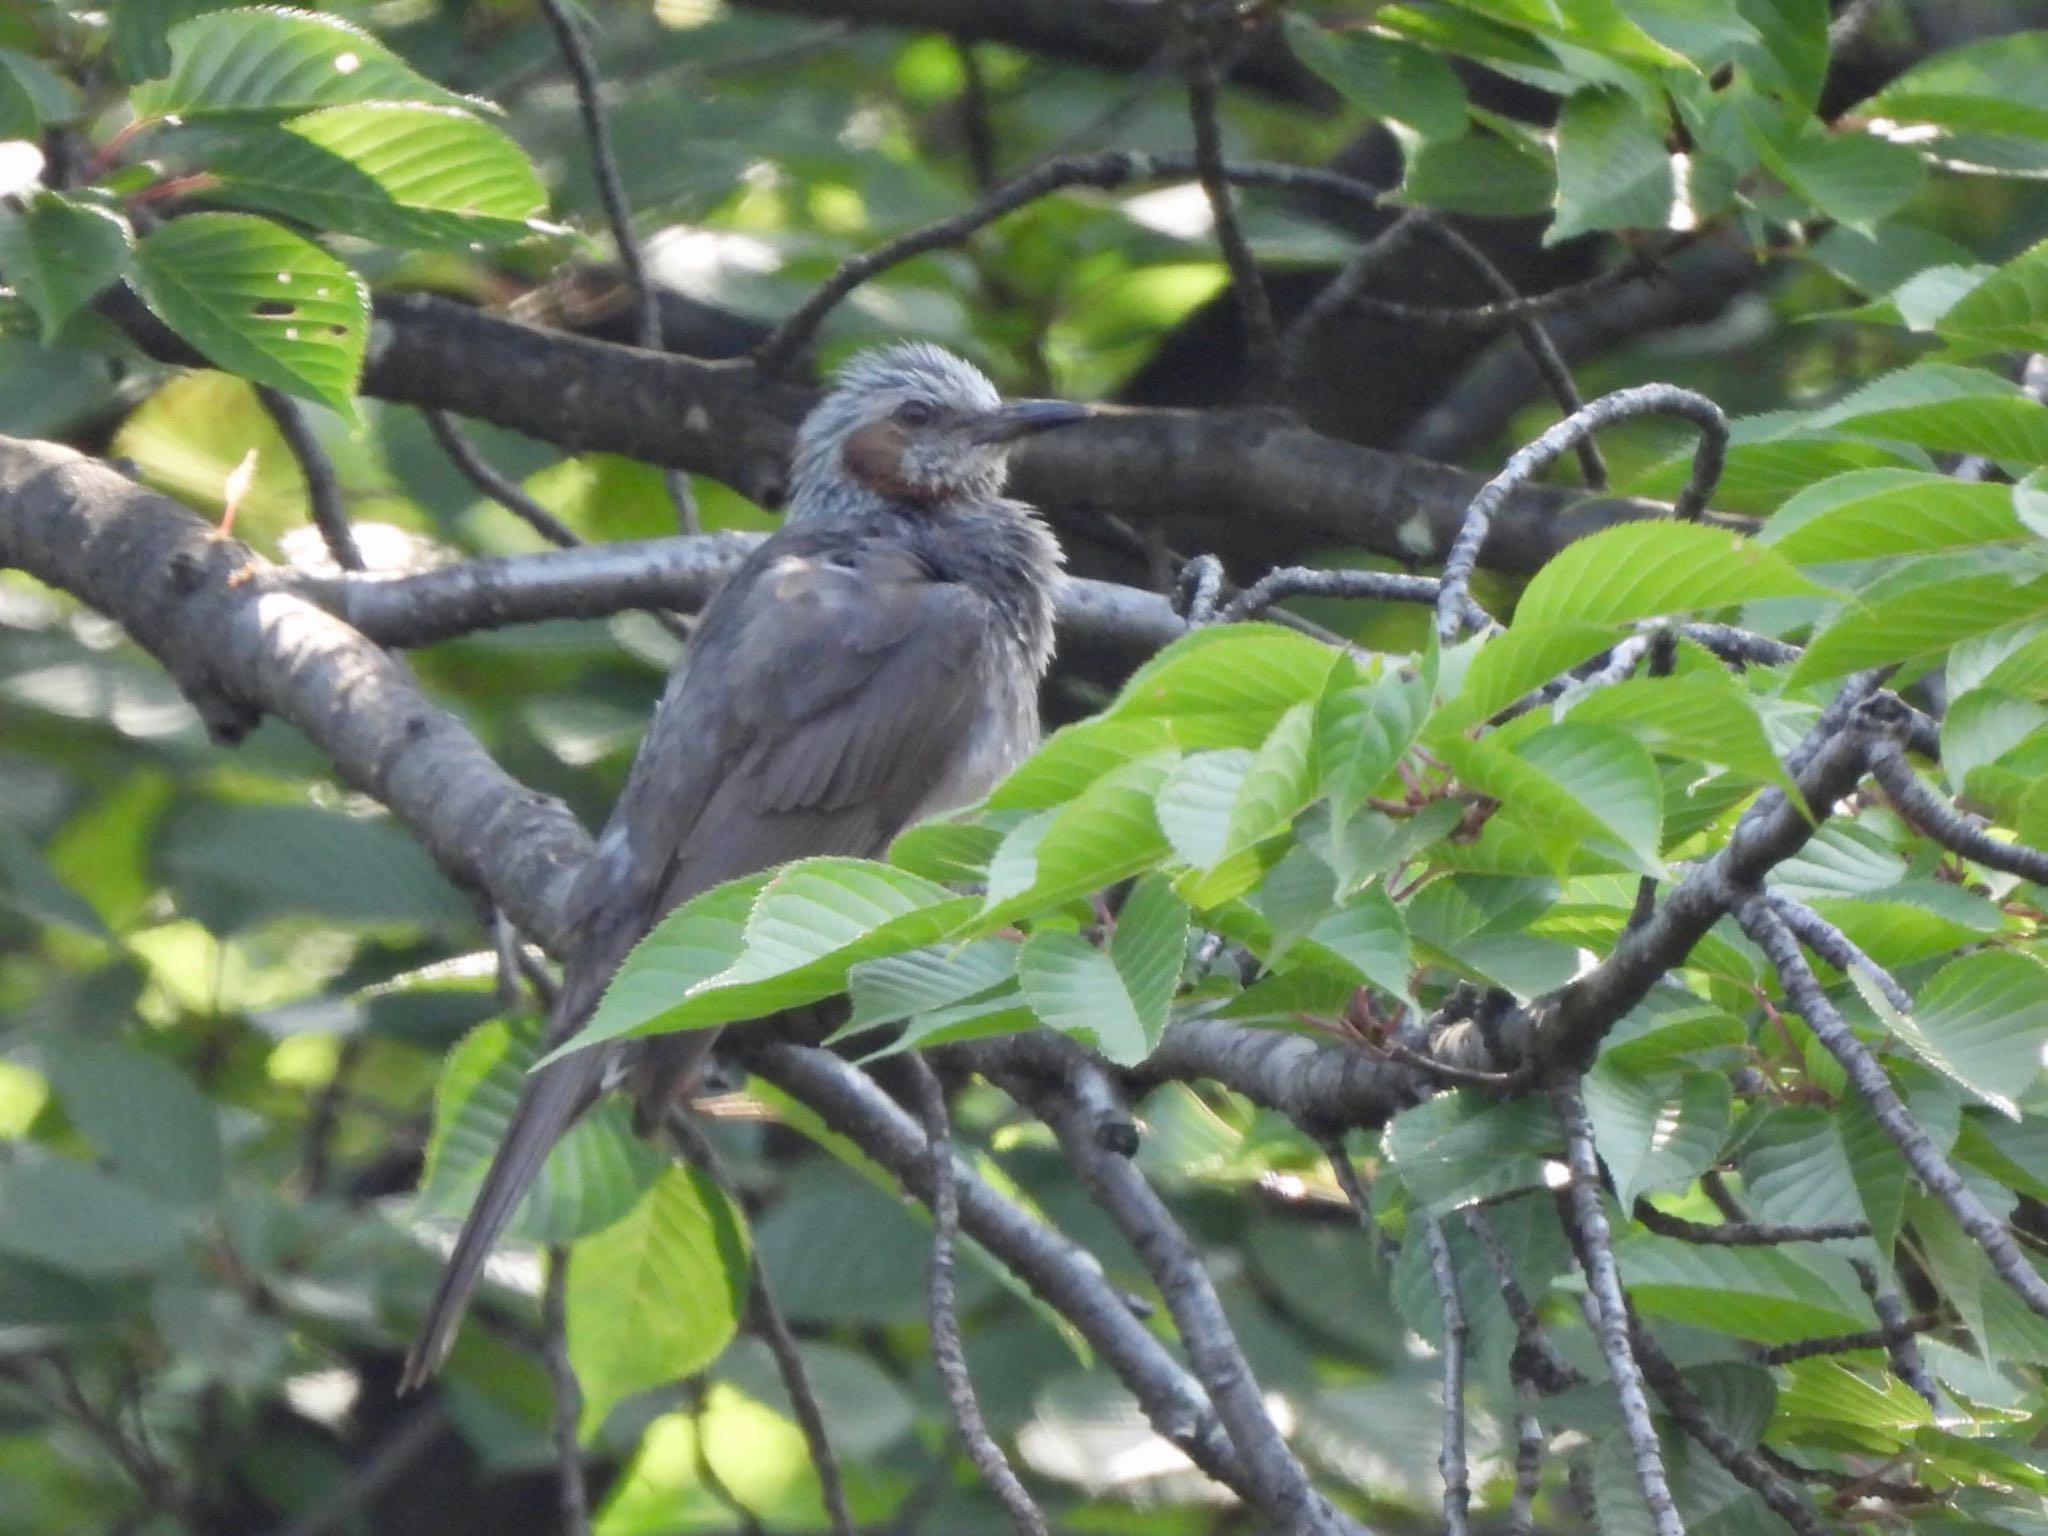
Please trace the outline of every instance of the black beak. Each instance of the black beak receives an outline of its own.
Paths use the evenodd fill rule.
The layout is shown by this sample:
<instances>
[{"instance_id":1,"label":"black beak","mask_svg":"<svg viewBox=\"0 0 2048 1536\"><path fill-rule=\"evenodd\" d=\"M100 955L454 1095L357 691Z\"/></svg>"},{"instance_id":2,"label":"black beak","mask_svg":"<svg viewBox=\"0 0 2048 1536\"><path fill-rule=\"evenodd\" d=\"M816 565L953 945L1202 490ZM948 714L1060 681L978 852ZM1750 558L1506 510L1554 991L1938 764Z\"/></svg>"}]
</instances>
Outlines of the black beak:
<instances>
[{"instance_id":1,"label":"black beak","mask_svg":"<svg viewBox=\"0 0 2048 1536\"><path fill-rule=\"evenodd\" d=\"M998 409L983 416L970 430L972 441L984 444L999 444L1011 442L1022 437L1085 420L1094 413L1087 406L1066 401L1025 399L1008 402Z\"/></svg>"}]
</instances>

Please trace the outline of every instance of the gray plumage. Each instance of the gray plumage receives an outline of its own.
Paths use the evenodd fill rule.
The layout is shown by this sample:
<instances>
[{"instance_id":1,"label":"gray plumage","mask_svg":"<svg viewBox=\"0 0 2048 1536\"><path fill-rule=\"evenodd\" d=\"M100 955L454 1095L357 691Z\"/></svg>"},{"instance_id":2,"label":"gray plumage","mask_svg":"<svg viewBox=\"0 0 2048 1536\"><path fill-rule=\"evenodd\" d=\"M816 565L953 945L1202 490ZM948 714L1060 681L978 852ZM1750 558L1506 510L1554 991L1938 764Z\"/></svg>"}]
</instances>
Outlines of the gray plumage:
<instances>
[{"instance_id":1,"label":"gray plumage","mask_svg":"<svg viewBox=\"0 0 2048 1536\"><path fill-rule=\"evenodd\" d=\"M741 565L708 607L687 655L671 677L613 813L571 897L580 934L546 1036L555 1045L583 1028L621 959L663 914L717 884L800 856L876 856L911 821L977 799L1037 742L1037 687L1050 657L1059 546L1026 506L1001 497L1008 448L1019 436L1082 418L1082 408L1058 402L1004 402L981 372L934 346L907 343L856 357L798 431L787 521ZM698 1032L588 1048L534 1073L460 1235L407 1363L401 1389L417 1387L443 1361L486 1260L558 1138L607 1085L625 1075L644 1126L655 1126L701 1065L713 1035Z\"/></svg>"}]
</instances>

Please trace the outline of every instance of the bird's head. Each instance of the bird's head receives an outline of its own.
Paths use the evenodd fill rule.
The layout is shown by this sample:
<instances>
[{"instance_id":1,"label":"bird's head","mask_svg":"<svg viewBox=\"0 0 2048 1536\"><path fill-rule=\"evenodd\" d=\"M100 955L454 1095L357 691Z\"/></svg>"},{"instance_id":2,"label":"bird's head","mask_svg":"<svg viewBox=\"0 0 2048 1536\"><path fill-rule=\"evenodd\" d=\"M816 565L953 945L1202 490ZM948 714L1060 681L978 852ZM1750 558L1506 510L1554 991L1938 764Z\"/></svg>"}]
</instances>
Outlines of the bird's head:
<instances>
[{"instance_id":1,"label":"bird's head","mask_svg":"<svg viewBox=\"0 0 2048 1536\"><path fill-rule=\"evenodd\" d=\"M1086 418L1088 408L1063 401L1002 400L992 383L976 368L937 346L907 343L861 353L841 370L830 393L811 411L798 432L790 512L792 517L827 516L850 501L873 496L929 508L991 499L1001 492L1009 449L1021 437Z\"/></svg>"}]
</instances>

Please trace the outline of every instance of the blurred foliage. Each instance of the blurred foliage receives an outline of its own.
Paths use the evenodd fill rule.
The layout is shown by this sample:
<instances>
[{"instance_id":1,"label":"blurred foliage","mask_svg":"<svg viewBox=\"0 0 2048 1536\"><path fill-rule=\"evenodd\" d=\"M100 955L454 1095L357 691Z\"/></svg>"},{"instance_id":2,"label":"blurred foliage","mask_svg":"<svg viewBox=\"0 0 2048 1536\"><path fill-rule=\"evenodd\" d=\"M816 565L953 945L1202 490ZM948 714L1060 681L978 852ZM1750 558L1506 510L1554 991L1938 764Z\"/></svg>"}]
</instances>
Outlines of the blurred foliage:
<instances>
[{"instance_id":1,"label":"blurred foliage","mask_svg":"<svg viewBox=\"0 0 2048 1536\"><path fill-rule=\"evenodd\" d=\"M1619 247L1694 227L1733 231L1756 250L1760 281L1711 324L1632 338L1582 369L1587 392L1658 376L1705 391L1739 419L1718 507L1768 518L1754 545L1674 525L1601 534L1533 580L1504 634L1437 650L1413 613L1309 608L1388 652L1360 659L1275 627L1201 633L1157 660L1109 711L1060 735L964 827L911 834L887 864L818 863L693 903L640 952L701 985L598 1020L607 1032L710 1024L851 987L857 1032L910 1021L896 1044L1044 1024L1136 1060L1176 1014L1337 1032L1357 999L1387 1017L1473 981L1531 997L1613 945L1637 882L1711 853L1845 672L1885 664L1944 708L1942 786L2006 835L2048 846L2048 409L2009 382L2015 356L2048 350L2048 31L1960 40L1820 120L1831 50L1822 0L1288 6L1284 35L1335 104L1228 100L1232 153L1323 164L1380 123L1403 151L1402 200ZM159 671L70 598L0 573L0 1529L28 1531L551 1529L547 1380L532 1341L537 1268L515 1253L426 1405L392 1402L397 1357L433 1282L441 1217L461 1209L533 1050L531 1020L502 1015L475 914L402 831L278 724L223 754ZM372 288L503 298L603 244L586 141L546 28L511 0L360 0L306 13L187 0L23 1L0 15L0 430L103 451L276 558L318 561L303 483L251 382L303 397L373 564L536 548L535 534L460 479L412 413L357 396ZM1905 1169L1740 936L1724 928L1617 1030L1587 1084L1633 1297L1730 1432L1825 1473L1925 1488L1936 1502L1891 1510L1934 1528L2038 1536L2048 1336ZM924 1340L921 1217L791 1104L758 1092L711 1122L750 1214L594 1115L558 1158L524 1235L576 1245L567 1284L603 1536L822 1523L816 1480L763 1346L736 1334L753 1250L798 1330L862 1521L981 1532L1000 1522L957 1459ZM1569 1359L1598 1373L1544 1179L1557 1131L1544 1108L1452 1093L1402 1116L1374 1150L1376 1247L1344 1214L1312 1142L1206 1084L1153 1095L1140 1160L1202 1244L1246 1350L1323 1487L1389 1529L1434 1521L1438 1310L1415 1217L1480 1200ZM693 0L591 7L625 185L661 281L702 302L772 319L855 252L975 198L969 61L956 43ZM2037 891L1945 856L1879 804L1853 805L1776 875L1916 994L1912 1018L1830 971L1831 992L1982 1197L2041 1245L2048 1188L2048 998ZM1199 193L1179 187L1054 196L860 289L826 327L826 362L877 336L929 335L1034 392L1112 394L1226 284ZM992 1271L962 1270L969 1353L989 1414L1068 1529L1219 1531L1232 1519L1098 1364ZM599 819L675 647L644 617L468 636L411 659L513 773ZM1170 70L1119 75L986 44L972 58L1003 170L1067 149L1184 150L1188 120ZM1733 675L1687 644L1670 675L1569 692L1476 738L1471 729L1651 619L1697 612L1809 645L1800 662ZM654 470L478 429L483 451L588 538L665 533L674 516ZM1038 1128L987 1088L955 1107L964 1148L1149 1297L1150 1283ZM1622 1536L1647 1527L1609 1395L1582 1387L1543 1405L1582 1476L1549 1465L1538 1518ZM1473 1331L1474 1491L1488 1513L1506 1508L1513 1452L1512 1324L1477 1246L1448 1224ZM1852 1257L1954 1318L1921 1346L1943 1395L1932 1410L1869 1351L1767 1369L1748 1347L1870 1326ZM1871 1240L1705 1251L1631 1226L1630 1199L1711 1221L1699 1175L1715 1166L1767 1220L1868 1219ZM1246 198L1251 240L1276 276L1329 269L1356 241L1283 197ZM223 372L166 370L141 358L92 308L121 279ZM1778 1521L1697 1455L1676 1480L1693 1530L1747 1536ZM1643 423L1608 444L1625 490L1674 494L1691 451L1679 430ZM1871 31L1907 52L1928 8L1879 3ZM710 526L766 527L762 510L701 484ZM394 1444L413 1450L359 1506L350 1480ZM1137 876L1110 937L1086 897ZM1556 410L1530 403L1493 445L1529 438ZM1258 964L1196 960L1213 929ZM1543 107L1500 108L1503 80Z\"/></svg>"}]
</instances>

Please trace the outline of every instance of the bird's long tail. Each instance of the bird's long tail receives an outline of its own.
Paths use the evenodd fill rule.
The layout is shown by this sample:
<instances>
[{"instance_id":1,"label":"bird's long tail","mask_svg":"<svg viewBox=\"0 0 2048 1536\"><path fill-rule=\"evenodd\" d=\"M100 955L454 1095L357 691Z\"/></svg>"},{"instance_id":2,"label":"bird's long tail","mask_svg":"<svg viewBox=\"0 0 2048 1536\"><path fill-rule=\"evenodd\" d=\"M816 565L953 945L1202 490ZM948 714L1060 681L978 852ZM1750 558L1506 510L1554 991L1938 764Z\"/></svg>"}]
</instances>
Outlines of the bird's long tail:
<instances>
[{"instance_id":1,"label":"bird's long tail","mask_svg":"<svg viewBox=\"0 0 2048 1536\"><path fill-rule=\"evenodd\" d=\"M439 1369L454 1339L489 1256L545 1162L552 1146L596 1097L605 1070L607 1051L592 1047L567 1056L533 1073L452 1251L417 1338L407 1358L399 1390L406 1393L418 1388Z\"/></svg>"}]
</instances>

